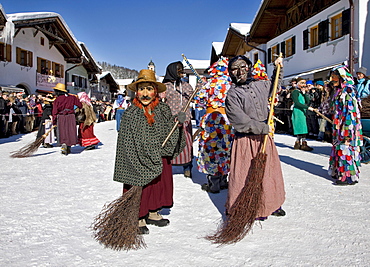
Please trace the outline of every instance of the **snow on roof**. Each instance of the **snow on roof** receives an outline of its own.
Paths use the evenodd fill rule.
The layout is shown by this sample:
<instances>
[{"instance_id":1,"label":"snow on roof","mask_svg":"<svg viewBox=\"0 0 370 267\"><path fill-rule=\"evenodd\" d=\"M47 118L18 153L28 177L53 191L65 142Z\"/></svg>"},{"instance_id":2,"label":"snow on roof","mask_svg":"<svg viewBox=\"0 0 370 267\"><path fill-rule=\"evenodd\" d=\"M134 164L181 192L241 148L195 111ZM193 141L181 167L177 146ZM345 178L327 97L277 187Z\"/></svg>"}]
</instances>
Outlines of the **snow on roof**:
<instances>
[{"instance_id":1,"label":"snow on roof","mask_svg":"<svg viewBox=\"0 0 370 267\"><path fill-rule=\"evenodd\" d=\"M80 42L79 40L78 44L80 47L83 46L89 54L90 55L85 55L85 53L83 49L81 49L82 52L84 57L87 58L91 58L91 60L93 60L96 66L101 70L102 70L102 68L94 58L84 42Z\"/></svg>"},{"instance_id":2,"label":"snow on roof","mask_svg":"<svg viewBox=\"0 0 370 267\"><path fill-rule=\"evenodd\" d=\"M115 79L118 84L118 85L123 86L121 85L126 85L131 84L134 79L135 78L132 78L128 79Z\"/></svg>"},{"instance_id":3,"label":"snow on roof","mask_svg":"<svg viewBox=\"0 0 370 267\"><path fill-rule=\"evenodd\" d=\"M6 23L7 20L8 19L6 14L1 4L0 5L0 12L2 17L3 17Z\"/></svg>"},{"instance_id":4,"label":"snow on roof","mask_svg":"<svg viewBox=\"0 0 370 267\"><path fill-rule=\"evenodd\" d=\"M222 51L224 43L225 42L212 42L212 45L216 53L216 55L220 55Z\"/></svg>"},{"instance_id":5,"label":"snow on roof","mask_svg":"<svg viewBox=\"0 0 370 267\"><path fill-rule=\"evenodd\" d=\"M104 71L100 74L97 74L97 78L100 79L101 79L108 75L109 74L113 77L110 71Z\"/></svg>"},{"instance_id":6,"label":"snow on roof","mask_svg":"<svg viewBox=\"0 0 370 267\"><path fill-rule=\"evenodd\" d=\"M246 35L249 33L250 29L252 24L246 23L230 23L230 28L231 28L241 34L245 36Z\"/></svg>"},{"instance_id":7,"label":"snow on roof","mask_svg":"<svg viewBox=\"0 0 370 267\"><path fill-rule=\"evenodd\" d=\"M196 69L207 69L209 66L209 60L200 60L192 59L188 59L188 60L195 70ZM190 68L185 61L186 60L183 60L183 64L185 69L190 69Z\"/></svg>"},{"instance_id":8,"label":"snow on roof","mask_svg":"<svg viewBox=\"0 0 370 267\"><path fill-rule=\"evenodd\" d=\"M14 22L15 21L28 20L37 19L41 19L57 17L59 18L66 29L71 36L74 40L77 45L79 43L68 26L61 15L57 13L53 12L25 12L23 13L18 13L8 14L8 18Z\"/></svg>"}]
</instances>

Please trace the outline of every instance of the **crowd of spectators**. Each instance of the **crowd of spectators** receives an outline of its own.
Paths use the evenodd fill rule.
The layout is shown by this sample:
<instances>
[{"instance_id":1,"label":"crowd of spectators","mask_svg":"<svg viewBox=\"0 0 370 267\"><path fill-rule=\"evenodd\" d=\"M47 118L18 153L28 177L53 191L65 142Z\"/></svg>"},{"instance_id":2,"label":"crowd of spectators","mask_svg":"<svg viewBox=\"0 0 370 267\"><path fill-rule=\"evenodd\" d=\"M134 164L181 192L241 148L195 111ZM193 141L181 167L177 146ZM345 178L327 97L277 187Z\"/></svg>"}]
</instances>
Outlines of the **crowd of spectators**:
<instances>
[{"instance_id":1,"label":"crowd of spectators","mask_svg":"<svg viewBox=\"0 0 370 267\"><path fill-rule=\"evenodd\" d=\"M0 138L6 138L13 135L29 133L38 130L41 121L43 110L45 105L44 101L51 94L34 94L28 95L22 92L0 92ZM113 120L115 115L115 111L111 102L111 101L96 100L93 96L92 101L92 105L97 117L97 123L109 120Z\"/></svg>"}]
</instances>

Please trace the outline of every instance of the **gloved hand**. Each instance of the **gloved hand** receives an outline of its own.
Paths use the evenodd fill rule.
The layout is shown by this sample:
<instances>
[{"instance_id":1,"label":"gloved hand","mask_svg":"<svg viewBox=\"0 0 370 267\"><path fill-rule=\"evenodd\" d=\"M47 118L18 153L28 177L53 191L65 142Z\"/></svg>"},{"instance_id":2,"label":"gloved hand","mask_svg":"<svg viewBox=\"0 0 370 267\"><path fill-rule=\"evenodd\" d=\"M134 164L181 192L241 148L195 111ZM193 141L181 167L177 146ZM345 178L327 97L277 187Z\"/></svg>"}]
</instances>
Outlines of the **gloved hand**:
<instances>
[{"instance_id":1,"label":"gloved hand","mask_svg":"<svg viewBox=\"0 0 370 267\"><path fill-rule=\"evenodd\" d=\"M186 119L186 113L181 111L177 114L177 121L181 124L183 124Z\"/></svg>"}]
</instances>

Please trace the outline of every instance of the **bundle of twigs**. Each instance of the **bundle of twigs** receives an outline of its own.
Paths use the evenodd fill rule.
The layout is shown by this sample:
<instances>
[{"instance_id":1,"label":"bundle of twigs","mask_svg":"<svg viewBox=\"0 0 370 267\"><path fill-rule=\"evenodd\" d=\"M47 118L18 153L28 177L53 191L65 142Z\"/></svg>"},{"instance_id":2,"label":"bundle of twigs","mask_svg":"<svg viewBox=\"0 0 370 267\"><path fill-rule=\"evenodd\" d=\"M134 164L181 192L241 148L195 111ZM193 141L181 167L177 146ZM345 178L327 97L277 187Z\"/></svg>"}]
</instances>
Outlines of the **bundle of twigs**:
<instances>
[{"instance_id":1,"label":"bundle of twigs","mask_svg":"<svg viewBox=\"0 0 370 267\"><path fill-rule=\"evenodd\" d=\"M34 152L35 153L38 149L43 143L45 139L56 126L55 124L54 126L53 126L39 138L38 138L33 142L23 147L17 151L11 152L11 157L14 158L22 158L31 156Z\"/></svg>"},{"instance_id":2,"label":"bundle of twigs","mask_svg":"<svg viewBox=\"0 0 370 267\"><path fill-rule=\"evenodd\" d=\"M100 214L95 219L91 228L93 229L95 239L106 247L115 250L129 250L133 249L135 250L146 247L143 237L139 233L139 227L138 220L142 188L141 186L133 186L120 197L107 205L104 206Z\"/></svg>"},{"instance_id":3,"label":"bundle of twigs","mask_svg":"<svg viewBox=\"0 0 370 267\"><path fill-rule=\"evenodd\" d=\"M266 146L268 139L268 135L265 135L260 152L253 158L246 178L245 184L234 203L227 212L227 216L225 220L218 229L215 234L206 236L206 238L214 243L222 245L231 244L238 242L251 230L259 213L263 208L263 181L266 165L267 155L265 152ZM271 98L274 99L276 93L281 66L278 64ZM273 120L274 105L274 101L271 101L268 119L268 123Z\"/></svg>"}]
</instances>

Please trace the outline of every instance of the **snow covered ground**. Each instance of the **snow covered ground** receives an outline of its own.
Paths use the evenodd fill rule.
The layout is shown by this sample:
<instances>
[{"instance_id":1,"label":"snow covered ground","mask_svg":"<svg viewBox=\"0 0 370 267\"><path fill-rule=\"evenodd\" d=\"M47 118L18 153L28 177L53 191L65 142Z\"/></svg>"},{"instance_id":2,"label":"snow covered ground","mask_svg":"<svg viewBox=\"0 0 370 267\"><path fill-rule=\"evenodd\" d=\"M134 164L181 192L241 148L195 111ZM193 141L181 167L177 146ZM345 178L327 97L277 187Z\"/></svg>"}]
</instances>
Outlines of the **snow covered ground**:
<instances>
[{"instance_id":1,"label":"snow covered ground","mask_svg":"<svg viewBox=\"0 0 370 267\"><path fill-rule=\"evenodd\" d=\"M256 223L252 232L237 244L219 247L202 238L215 231L223 213L227 190L217 194L208 194L199 188L206 180L205 175L193 170L194 179L185 178L182 174L174 174L175 189L173 209L161 211L172 222L168 227L160 228L149 225L150 233L144 237L148 248L129 252L106 249L92 238L89 226L104 204L117 198L122 193L122 185L112 180L116 140L115 121L108 121L95 125L96 136L104 143L97 150L83 151L81 147L72 147L72 154L65 156L60 154L60 148L40 148L32 157L20 159L9 158L9 153L35 140L35 133L0 139L1 155L0 201L0 266L191 266L370 266L370 200L370 165L362 165L360 183L354 186L335 187L327 174L328 156L331 144L309 141L309 145L315 148L311 153L292 149L295 138L285 135L276 135L276 144L278 148L284 173L287 200L283 206L287 213L286 217L270 217L264 222ZM181 173L181 168L174 167L175 173Z\"/></svg>"}]
</instances>

